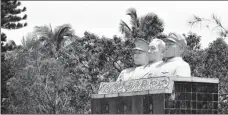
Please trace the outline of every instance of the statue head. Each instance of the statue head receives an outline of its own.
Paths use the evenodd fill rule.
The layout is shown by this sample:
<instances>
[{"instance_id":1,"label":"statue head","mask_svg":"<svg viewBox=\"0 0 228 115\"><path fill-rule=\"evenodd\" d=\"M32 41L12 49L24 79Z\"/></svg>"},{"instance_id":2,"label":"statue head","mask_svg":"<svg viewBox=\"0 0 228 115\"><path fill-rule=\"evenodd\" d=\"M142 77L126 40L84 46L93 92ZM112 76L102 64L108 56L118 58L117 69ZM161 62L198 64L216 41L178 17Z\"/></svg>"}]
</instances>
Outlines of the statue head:
<instances>
[{"instance_id":1,"label":"statue head","mask_svg":"<svg viewBox=\"0 0 228 115\"><path fill-rule=\"evenodd\" d=\"M149 47L149 43L147 41L140 38L137 38L134 43L135 43L135 48L133 48L134 57L133 55L134 63L137 65L145 65L149 63L148 54Z\"/></svg>"},{"instance_id":2,"label":"statue head","mask_svg":"<svg viewBox=\"0 0 228 115\"><path fill-rule=\"evenodd\" d=\"M149 52L148 50L149 54L149 61L152 62L156 62L162 60L163 55L162 57L165 47L165 42L163 40L155 38L155 39L152 40L149 45Z\"/></svg>"},{"instance_id":3,"label":"statue head","mask_svg":"<svg viewBox=\"0 0 228 115\"><path fill-rule=\"evenodd\" d=\"M181 56L181 55L186 47L187 45L187 43L184 37L184 36L181 35L176 33L170 33L166 39L164 39L164 40L166 44L166 46L163 57L166 58L173 57L177 57Z\"/></svg>"}]
</instances>

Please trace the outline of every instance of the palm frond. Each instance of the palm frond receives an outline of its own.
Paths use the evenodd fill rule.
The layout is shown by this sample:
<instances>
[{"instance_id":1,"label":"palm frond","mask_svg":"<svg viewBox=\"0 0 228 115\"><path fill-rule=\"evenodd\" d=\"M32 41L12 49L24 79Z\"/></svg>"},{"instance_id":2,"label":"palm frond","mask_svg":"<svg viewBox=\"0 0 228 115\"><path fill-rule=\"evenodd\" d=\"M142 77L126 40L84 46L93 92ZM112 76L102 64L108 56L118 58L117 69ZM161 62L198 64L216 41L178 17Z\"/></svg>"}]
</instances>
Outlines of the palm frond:
<instances>
[{"instance_id":1,"label":"palm frond","mask_svg":"<svg viewBox=\"0 0 228 115\"><path fill-rule=\"evenodd\" d=\"M138 38L136 37L145 38L146 40L150 39L151 36L154 36L164 31L163 22L161 19L159 19L157 15L153 13L150 13L142 17L138 18L136 10L133 8L129 8L127 11L127 16L128 14L131 18L130 23L131 21L131 29L125 22L121 21L120 23L120 27L119 28L121 33L122 33L126 36L124 37L128 36L128 38L132 37L133 38Z\"/></svg>"},{"instance_id":2,"label":"palm frond","mask_svg":"<svg viewBox=\"0 0 228 115\"><path fill-rule=\"evenodd\" d=\"M56 44L56 49L57 51L60 47L60 45L64 38L64 36L72 36L71 25L69 24L63 24L65 25L58 26L55 30L53 37L53 39Z\"/></svg>"},{"instance_id":3,"label":"palm frond","mask_svg":"<svg viewBox=\"0 0 228 115\"><path fill-rule=\"evenodd\" d=\"M131 28L122 20L121 20L119 28L120 32L125 35L126 38L129 38L131 35Z\"/></svg>"},{"instance_id":4,"label":"palm frond","mask_svg":"<svg viewBox=\"0 0 228 115\"><path fill-rule=\"evenodd\" d=\"M138 28L139 26L139 20L137 14L136 9L132 8L129 8L127 11L127 16L128 14L131 18L131 21L130 21L133 27L134 27Z\"/></svg>"},{"instance_id":5,"label":"palm frond","mask_svg":"<svg viewBox=\"0 0 228 115\"><path fill-rule=\"evenodd\" d=\"M189 21L189 24L191 27L195 25L196 24L197 24L202 21L202 18L199 17L195 15L193 15L193 20Z\"/></svg>"},{"instance_id":6,"label":"palm frond","mask_svg":"<svg viewBox=\"0 0 228 115\"><path fill-rule=\"evenodd\" d=\"M29 33L28 33L26 37L23 37L22 44L23 42L23 47L27 49L33 48L34 46L34 45L38 39L37 35L33 32Z\"/></svg>"},{"instance_id":7,"label":"palm frond","mask_svg":"<svg viewBox=\"0 0 228 115\"><path fill-rule=\"evenodd\" d=\"M154 19L154 15L152 14L148 14L140 18L140 30L146 31L147 30L150 25L151 27L152 22L153 24Z\"/></svg>"},{"instance_id":8,"label":"palm frond","mask_svg":"<svg viewBox=\"0 0 228 115\"><path fill-rule=\"evenodd\" d=\"M135 8L129 8L127 11L127 15L128 15L134 18L137 18L137 13Z\"/></svg>"},{"instance_id":9,"label":"palm frond","mask_svg":"<svg viewBox=\"0 0 228 115\"><path fill-rule=\"evenodd\" d=\"M220 20L217 16L216 17L214 13L212 16L212 18L218 26L222 27L222 25Z\"/></svg>"},{"instance_id":10,"label":"palm frond","mask_svg":"<svg viewBox=\"0 0 228 115\"><path fill-rule=\"evenodd\" d=\"M214 28L220 28L220 30L219 35L225 37L227 36L228 30L228 29L224 28L222 24L220 19L216 16L215 15L214 13L212 16L212 18L217 26Z\"/></svg>"},{"instance_id":11,"label":"palm frond","mask_svg":"<svg viewBox=\"0 0 228 115\"><path fill-rule=\"evenodd\" d=\"M144 37L148 37L148 40L151 36L152 37L158 34L164 30L163 23L164 22L160 19L159 19L157 15L153 13L148 13L148 14L140 18L140 26L139 28L142 32L143 33L147 36Z\"/></svg>"},{"instance_id":12,"label":"palm frond","mask_svg":"<svg viewBox=\"0 0 228 115\"><path fill-rule=\"evenodd\" d=\"M51 28L50 28L46 25L42 26L35 26L34 29L33 33L39 36L44 37L48 39L50 39L51 38L53 34Z\"/></svg>"}]
</instances>

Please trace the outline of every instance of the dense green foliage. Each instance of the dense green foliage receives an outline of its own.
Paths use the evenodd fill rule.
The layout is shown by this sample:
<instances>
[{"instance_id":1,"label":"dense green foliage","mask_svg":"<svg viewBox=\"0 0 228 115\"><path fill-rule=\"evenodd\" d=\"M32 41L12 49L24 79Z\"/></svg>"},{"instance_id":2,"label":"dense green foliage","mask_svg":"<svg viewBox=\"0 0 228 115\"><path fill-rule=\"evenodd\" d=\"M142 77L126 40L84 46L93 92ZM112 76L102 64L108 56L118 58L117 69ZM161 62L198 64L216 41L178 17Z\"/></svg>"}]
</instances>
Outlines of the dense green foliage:
<instances>
[{"instance_id":1,"label":"dense green foliage","mask_svg":"<svg viewBox=\"0 0 228 115\"><path fill-rule=\"evenodd\" d=\"M4 68L8 67L10 69L3 69L9 73L12 73L11 78L7 82L7 89L9 97L5 99L3 105L4 109L3 113L90 113L90 95L97 92L100 81L114 81L122 69L133 66L131 61L129 58L132 43L129 41L123 41L118 37L115 36L113 39L105 38L100 38L97 36L86 31L84 37L80 38L75 36L69 25L62 25L53 32L51 30L48 26L35 27L33 33L29 34L23 43L23 47L12 51L8 51L5 55L6 63L10 63L11 65L7 64L1 66Z\"/></svg>"}]
</instances>

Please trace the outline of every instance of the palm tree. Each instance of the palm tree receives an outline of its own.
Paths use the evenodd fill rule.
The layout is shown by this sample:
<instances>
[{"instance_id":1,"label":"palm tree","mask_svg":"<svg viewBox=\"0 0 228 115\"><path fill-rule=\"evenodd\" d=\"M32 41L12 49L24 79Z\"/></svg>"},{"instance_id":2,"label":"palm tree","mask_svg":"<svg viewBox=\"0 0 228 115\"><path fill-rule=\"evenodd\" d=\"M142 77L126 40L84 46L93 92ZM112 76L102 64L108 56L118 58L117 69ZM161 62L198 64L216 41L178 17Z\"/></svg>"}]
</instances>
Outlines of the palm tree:
<instances>
[{"instance_id":1,"label":"palm tree","mask_svg":"<svg viewBox=\"0 0 228 115\"><path fill-rule=\"evenodd\" d=\"M29 49L32 48L32 49L36 48L40 48L44 49L49 52L50 55L53 56L58 52L62 45L62 43L67 37L71 38L74 36L74 32L71 27L71 25L67 24L63 24L63 25L56 27L54 31L52 29L51 25L49 26L46 25L42 26L38 26L34 27L34 31L31 34L30 33L25 41L24 37L22 42L23 46Z\"/></svg>"},{"instance_id":2,"label":"palm tree","mask_svg":"<svg viewBox=\"0 0 228 115\"><path fill-rule=\"evenodd\" d=\"M120 32L124 35L126 39L134 39L139 37L144 39L148 41L153 37L154 37L158 35L164 31L164 26L163 22L156 14L152 13L148 13L147 15L140 17L137 16L137 13L135 9L133 8L129 8L127 11L127 16L128 14L131 18L130 22L131 26L127 25L127 23L122 20L121 20L119 28Z\"/></svg>"},{"instance_id":3,"label":"palm tree","mask_svg":"<svg viewBox=\"0 0 228 115\"><path fill-rule=\"evenodd\" d=\"M67 58L66 59L62 61L62 60L61 56L69 53L65 48L64 43L66 40L75 38L75 37L74 33L69 24L65 24L55 28L54 31L53 31L51 26L37 26L35 27L33 32L27 36L26 41L24 38L23 43L24 49L20 59L24 61L25 59L25 63L26 63L24 68L29 68L31 65L35 71L30 71L31 75L27 75L31 76L35 75L33 79L36 79L34 85L32 85L33 90L30 91L33 92L40 92L32 99L37 102L38 105L34 107L40 106L43 107L39 110L44 110L40 112L43 113L53 113L55 114L60 112L65 109L61 104L65 104L66 105L65 101L63 102L60 98L60 96L59 91L62 90L65 84L64 80L71 78L68 76L64 76L65 66L66 61L71 60ZM23 76L23 78L26 77L26 71L18 72L18 74ZM41 99L41 102L36 100L41 98L38 96L45 96L45 98ZM37 90L34 88L43 88L43 90ZM43 79L43 82L40 82L39 79ZM22 79L18 79L22 81L24 80ZM64 109L59 109L59 108L63 108ZM23 58L21 59L21 57L25 57ZM25 86L23 87L27 87L29 86ZM64 64L61 63L63 62ZM22 65L21 68L23 67ZM27 81L30 82L32 81ZM40 85L35 85L38 84Z\"/></svg>"}]
</instances>

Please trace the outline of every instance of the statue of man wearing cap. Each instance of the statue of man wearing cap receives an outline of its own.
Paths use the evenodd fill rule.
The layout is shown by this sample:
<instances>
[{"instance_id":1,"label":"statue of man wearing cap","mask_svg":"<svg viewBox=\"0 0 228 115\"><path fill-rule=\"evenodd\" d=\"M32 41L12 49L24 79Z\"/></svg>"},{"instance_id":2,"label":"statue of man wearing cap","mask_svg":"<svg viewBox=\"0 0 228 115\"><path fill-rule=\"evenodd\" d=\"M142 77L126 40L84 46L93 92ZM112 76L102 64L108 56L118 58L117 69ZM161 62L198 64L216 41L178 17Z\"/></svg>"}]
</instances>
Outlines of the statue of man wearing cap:
<instances>
[{"instance_id":1,"label":"statue of man wearing cap","mask_svg":"<svg viewBox=\"0 0 228 115\"><path fill-rule=\"evenodd\" d=\"M138 79L144 75L146 71L145 70L146 66L149 62L148 49L149 51L149 43L147 41L140 38L137 38L134 43L135 43L135 48L133 48L134 57L133 55L133 57L135 65L137 65L137 67L129 68L122 70L118 77L116 81L125 81L133 79Z\"/></svg>"},{"instance_id":2,"label":"statue of man wearing cap","mask_svg":"<svg viewBox=\"0 0 228 115\"><path fill-rule=\"evenodd\" d=\"M158 65L157 68L160 68L156 71L157 75L158 76L176 76L187 77L191 77L191 72L189 64L182 59L181 55L184 51L187 45L187 43L184 37L183 36L176 33L170 33L166 39L164 39L165 43L166 43L166 47L163 56L163 62Z\"/></svg>"}]
</instances>

